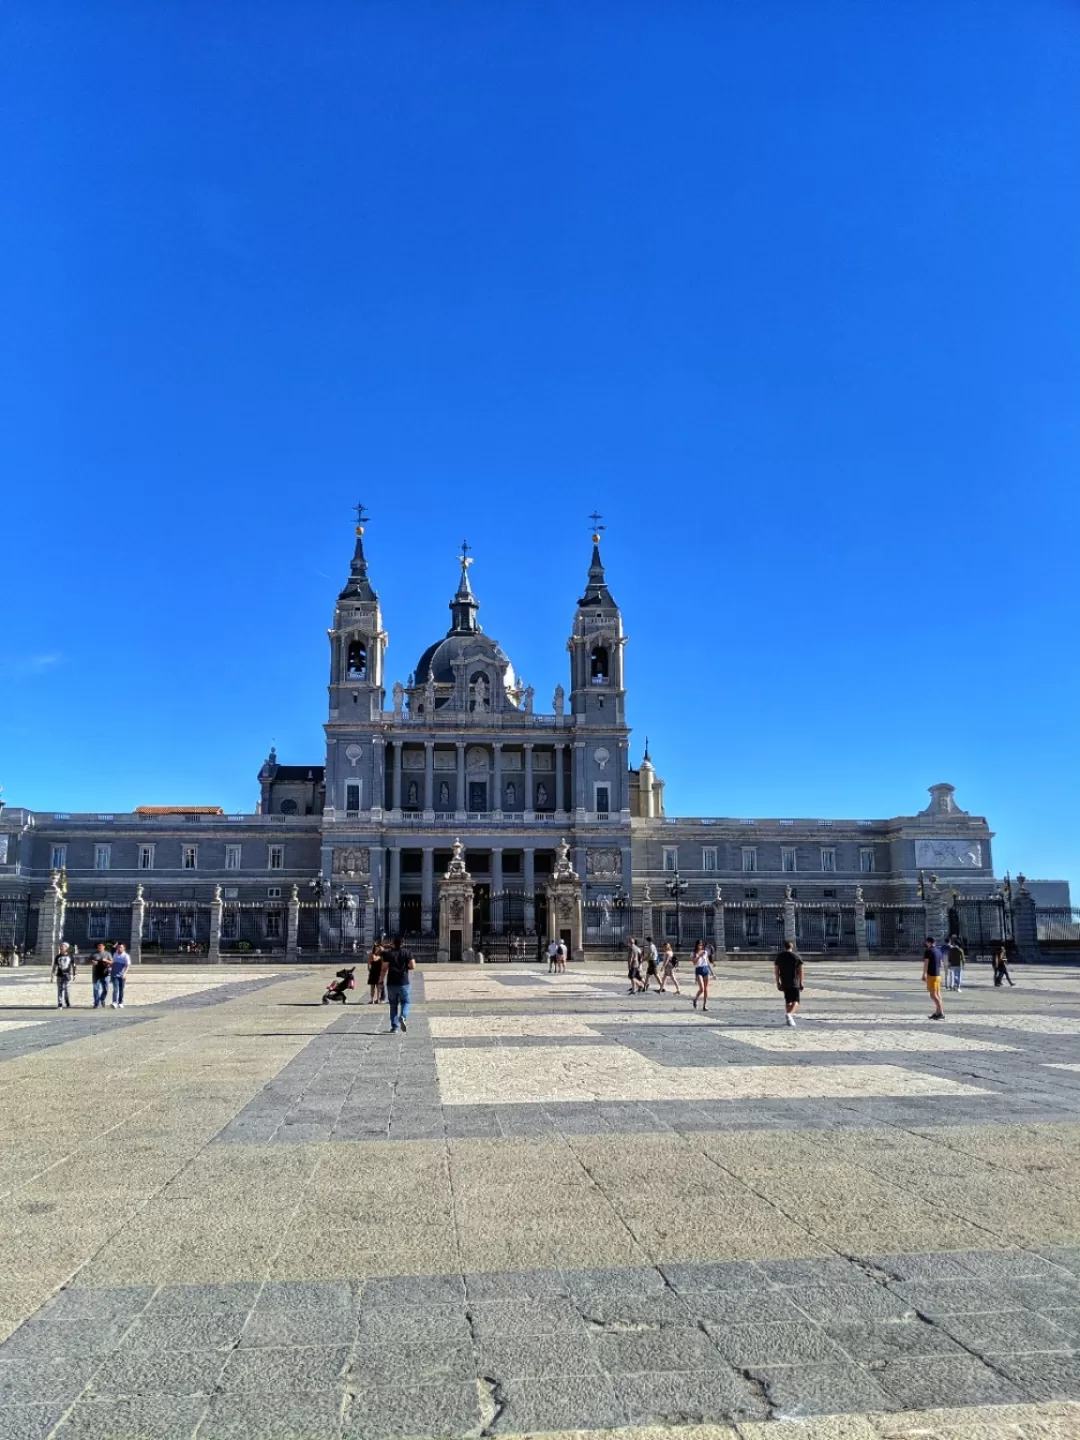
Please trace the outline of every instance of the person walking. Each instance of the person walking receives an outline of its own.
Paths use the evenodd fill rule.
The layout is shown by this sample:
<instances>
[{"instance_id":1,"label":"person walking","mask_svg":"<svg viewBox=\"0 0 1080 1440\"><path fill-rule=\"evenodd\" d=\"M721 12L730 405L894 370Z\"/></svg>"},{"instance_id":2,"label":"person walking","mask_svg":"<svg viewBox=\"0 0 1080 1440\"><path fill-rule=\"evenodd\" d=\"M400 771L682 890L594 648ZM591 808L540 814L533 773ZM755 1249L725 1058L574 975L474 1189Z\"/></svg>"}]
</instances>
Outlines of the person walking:
<instances>
[{"instance_id":1,"label":"person walking","mask_svg":"<svg viewBox=\"0 0 1080 1440\"><path fill-rule=\"evenodd\" d=\"M801 955L795 950L793 941L784 941L783 950L777 954L774 960L774 970L777 988L784 994L786 1023L790 1028L796 1028L795 1013L799 1007L801 994L803 987L803 961Z\"/></svg>"},{"instance_id":2,"label":"person walking","mask_svg":"<svg viewBox=\"0 0 1080 1440\"><path fill-rule=\"evenodd\" d=\"M644 990L650 989L652 980L655 979L657 983L657 991L661 988L659 976L660 959L657 947L650 937L646 942L645 953L645 969Z\"/></svg>"},{"instance_id":3,"label":"person walking","mask_svg":"<svg viewBox=\"0 0 1080 1440\"><path fill-rule=\"evenodd\" d=\"M966 959L965 951L960 945L958 937L954 936L949 939L947 950L947 964L952 983L950 988L957 992L961 990L963 970Z\"/></svg>"},{"instance_id":4,"label":"person walking","mask_svg":"<svg viewBox=\"0 0 1080 1440\"><path fill-rule=\"evenodd\" d=\"M659 991L665 994L667 984L670 980L676 994L681 994L681 992L675 972L678 965L678 959L670 942L665 942L660 963Z\"/></svg>"},{"instance_id":5,"label":"person walking","mask_svg":"<svg viewBox=\"0 0 1080 1440\"><path fill-rule=\"evenodd\" d=\"M635 949L631 954L628 969L628 977L630 984L628 993L633 994L644 991L645 987L641 968L642 962L640 949Z\"/></svg>"},{"instance_id":6,"label":"person walking","mask_svg":"<svg viewBox=\"0 0 1080 1440\"><path fill-rule=\"evenodd\" d=\"M703 941L699 940L696 944L693 958L695 979L697 983L697 988L693 1001L693 1008L697 1010L700 999L702 1011L707 1010L709 983L714 974L706 947Z\"/></svg>"},{"instance_id":7,"label":"person walking","mask_svg":"<svg viewBox=\"0 0 1080 1440\"><path fill-rule=\"evenodd\" d=\"M929 1018L933 1020L944 1019L941 998L942 970L945 963L941 948L936 945L933 937L927 937L924 950L922 976L928 992L936 1008Z\"/></svg>"},{"instance_id":8,"label":"person walking","mask_svg":"<svg viewBox=\"0 0 1080 1440\"><path fill-rule=\"evenodd\" d=\"M112 956L103 943L99 941L91 958L93 1001L93 1008L105 1008L109 992L109 984L112 968Z\"/></svg>"},{"instance_id":9,"label":"person walking","mask_svg":"<svg viewBox=\"0 0 1080 1440\"><path fill-rule=\"evenodd\" d=\"M369 991L369 1006L380 1002L384 997L382 981L382 949L377 941L373 946L368 958L368 971L367 980Z\"/></svg>"},{"instance_id":10,"label":"person walking","mask_svg":"<svg viewBox=\"0 0 1080 1440\"><path fill-rule=\"evenodd\" d=\"M637 943L635 937L630 937L627 944L627 948L628 978L632 978L634 967L636 962L640 973L640 964L642 953L641 948Z\"/></svg>"},{"instance_id":11,"label":"person walking","mask_svg":"<svg viewBox=\"0 0 1080 1440\"><path fill-rule=\"evenodd\" d=\"M382 960L381 980L385 987L389 1008L391 1033L397 1033L400 1025L401 1034L407 1032L407 1019L410 1003L411 973L415 968L415 961L411 953L401 945L401 935L395 935L389 949L383 951Z\"/></svg>"},{"instance_id":12,"label":"person walking","mask_svg":"<svg viewBox=\"0 0 1080 1440\"><path fill-rule=\"evenodd\" d=\"M51 976L56 980L57 996L56 1008L71 1008L70 987L76 973L75 959L67 942L62 942L52 963Z\"/></svg>"},{"instance_id":13,"label":"person walking","mask_svg":"<svg viewBox=\"0 0 1080 1440\"><path fill-rule=\"evenodd\" d=\"M111 1004L112 1008L124 1008L126 978L130 965L130 957L121 941L117 945L112 957L111 966L112 997Z\"/></svg>"},{"instance_id":14,"label":"person walking","mask_svg":"<svg viewBox=\"0 0 1080 1440\"><path fill-rule=\"evenodd\" d=\"M552 939L547 947L548 963L548 973L551 974L556 970L557 966L559 946L559 941Z\"/></svg>"},{"instance_id":15,"label":"person walking","mask_svg":"<svg viewBox=\"0 0 1080 1440\"><path fill-rule=\"evenodd\" d=\"M995 947L992 960L993 970L993 981L995 988L999 988L1003 980L1007 980L1010 987L1015 987L1007 966L1007 952L1005 946L1000 944Z\"/></svg>"}]
</instances>

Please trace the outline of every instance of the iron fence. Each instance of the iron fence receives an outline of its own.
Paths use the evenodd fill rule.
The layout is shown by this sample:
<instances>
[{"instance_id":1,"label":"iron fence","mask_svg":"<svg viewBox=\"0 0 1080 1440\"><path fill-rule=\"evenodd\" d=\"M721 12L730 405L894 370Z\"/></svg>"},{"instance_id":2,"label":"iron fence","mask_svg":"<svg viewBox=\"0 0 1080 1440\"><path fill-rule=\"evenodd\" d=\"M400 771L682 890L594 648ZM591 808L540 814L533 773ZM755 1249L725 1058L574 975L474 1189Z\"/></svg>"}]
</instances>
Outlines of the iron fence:
<instances>
[{"instance_id":1,"label":"iron fence","mask_svg":"<svg viewBox=\"0 0 1080 1440\"><path fill-rule=\"evenodd\" d=\"M956 897L948 912L949 935L958 937L969 958L990 957L999 945L1010 945L1013 939L1012 912L1001 895L985 897Z\"/></svg>"},{"instance_id":2,"label":"iron fence","mask_svg":"<svg viewBox=\"0 0 1080 1440\"><path fill-rule=\"evenodd\" d=\"M524 890L508 890L492 893L478 886L474 902L474 924L473 949L481 952L488 963L522 962L536 959L543 942L537 930L536 904L533 896L531 916L529 912L529 898Z\"/></svg>"},{"instance_id":3,"label":"iron fence","mask_svg":"<svg viewBox=\"0 0 1080 1440\"><path fill-rule=\"evenodd\" d=\"M210 937L211 906L207 903L150 901L145 906L141 947L144 956L159 954L183 954L197 957L208 954ZM130 925L130 905L128 913Z\"/></svg>"},{"instance_id":4,"label":"iron fence","mask_svg":"<svg viewBox=\"0 0 1080 1440\"><path fill-rule=\"evenodd\" d=\"M839 954L856 955L857 949L854 905L802 904L795 907L796 947L800 953Z\"/></svg>"},{"instance_id":5,"label":"iron fence","mask_svg":"<svg viewBox=\"0 0 1080 1440\"><path fill-rule=\"evenodd\" d=\"M30 905L29 896L0 898L0 956L8 960L14 951L24 954L32 951L36 943L38 907Z\"/></svg>"},{"instance_id":6,"label":"iron fence","mask_svg":"<svg viewBox=\"0 0 1080 1440\"><path fill-rule=\"evenodd\" d=\"M228 902L224 905L222 913L220 947L222 955L248 954L253 953L274 955L285 951L287 938L288 914L285 905Z\"/></svg>"},{"instance_id":7,"label":"iron fence","mask_svg":"<svg viewBox=\"0 0 1080 1440\"><path fill-rule=\"evenodd\" d=\"M784 937L784 923L783 906L778 904L761 904L749 902L724 903L724 939L726 953L776 953L782 948Z\"/></svg>"},{"instance_id":8,"label":"iron fence","mask_svg":"<svg viewBox=\"0 0 1080 1440\"><path fill-rule=\"evenodd\" d=\"M867 947L871 954L920 954L925 940L926 924L924 906L886 903L866 906L866 925Z\"/></svg>"},{"instance_id":9,"label":"iron fence","mask_svg":"<svg viewBox=\"0 0 1080 1440\"><path fill-rule=\"evenodd\" d=\"M1036 932L1039 945L1048 949L1061 948L1080 949L1080 907L1036 907Z\"/></svg>"},{"instance_id":10,"label":"iron fence","mask_svg":"<svg viewBox=\"0 0 1080 1440\"><path fill-rule=\"evenodd\" d=\"M68 901L64 907L63 915L62 938L79 951L90 949L102 941L111 947L118 943L131 944L132 905L89 901Z\"/></svg>"},{"instance_id":11,"label":"iron fence","mask_svg":"<svg viewBox=\"0 0 1080 1440\"><path fill-rule=\"evenodd\" d=\"M366 950L366 936L379 937L382 932L378 907L358 903L353 909L344 909L335 903L301 902L299 906L297 940L299 954L362 955Z\"/></svg>"}]
</instances>

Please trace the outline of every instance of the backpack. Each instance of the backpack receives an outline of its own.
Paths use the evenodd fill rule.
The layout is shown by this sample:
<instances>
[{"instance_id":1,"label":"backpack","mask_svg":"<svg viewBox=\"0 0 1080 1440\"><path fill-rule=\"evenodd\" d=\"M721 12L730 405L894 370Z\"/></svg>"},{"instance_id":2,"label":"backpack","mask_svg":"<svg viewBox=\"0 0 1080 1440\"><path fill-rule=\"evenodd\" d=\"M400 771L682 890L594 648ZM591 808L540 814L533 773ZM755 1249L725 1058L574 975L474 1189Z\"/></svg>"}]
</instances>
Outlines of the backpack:
<instances>
[{"instance_id":1,"label":"backpack","mask_svg":"<svg viewBox=\"0 0 1080 1440\"><path fill-rule=\"evenodd\" d=\"M948 949L948 958L950 966L954 968L962 967L966 958L964 950L958 945L950 945Z\"/></svg>"}]
</instances>

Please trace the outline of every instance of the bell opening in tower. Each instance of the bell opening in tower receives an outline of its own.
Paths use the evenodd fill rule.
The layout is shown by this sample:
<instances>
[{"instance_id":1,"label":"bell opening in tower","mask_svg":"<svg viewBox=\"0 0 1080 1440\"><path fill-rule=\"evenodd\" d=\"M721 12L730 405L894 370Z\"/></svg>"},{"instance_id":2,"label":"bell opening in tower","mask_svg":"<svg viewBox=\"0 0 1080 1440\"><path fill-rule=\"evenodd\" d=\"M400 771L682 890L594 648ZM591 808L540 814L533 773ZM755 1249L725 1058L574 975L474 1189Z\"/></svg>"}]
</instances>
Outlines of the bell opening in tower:
<instances>
[{"instance_id":1,"label":"bell opening in tower","mask_svg":"<svg viewBox=\"0 0 1080 1440\"><path fill-rule=\"evenodd\" d=\"M349 679L363 680L367 678L368 661L366 644L358 640L354 640L349 643L347 658L347 674Z\"/></svg>"},{"instance_id":2,"label":"bell opening in tower","mask_svg":"<svg viewBox=\"0 0 1080 1440\"><path fill-rule=\"evenodd\" d=\"M593 685L605 685L609 683L609 656L607 648L603 646L597 646L592 650L590 660L590 680Z\"/></svg>"}]
</instances>

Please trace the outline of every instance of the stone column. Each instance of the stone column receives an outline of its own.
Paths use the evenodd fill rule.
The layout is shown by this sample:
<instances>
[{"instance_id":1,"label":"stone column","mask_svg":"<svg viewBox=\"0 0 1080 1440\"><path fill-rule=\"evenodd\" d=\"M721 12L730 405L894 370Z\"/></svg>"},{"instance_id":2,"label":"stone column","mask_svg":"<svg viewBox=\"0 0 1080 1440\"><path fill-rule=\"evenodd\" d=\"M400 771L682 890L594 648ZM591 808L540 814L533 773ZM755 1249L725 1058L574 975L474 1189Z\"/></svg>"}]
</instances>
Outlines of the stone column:
<instances>
[{"instance_id":1,"label":"stone column","mask_svg":"<svg viewBox=\"0 0 1080 1440\"><path fill-rule=\"evenodd\" d=\"M434 820L435 800L434 753L434 741L425 741L425 748L424 817L428 820Z\"/></svg>"},{"instance_id":2,"label":"stone column","mask_svg":"<svg viewBox=\"0 0 1080 1440\"><path fill-rule=\"evenodd\" d=\"M361 898L364 906L361 933L366 955L370 953L374 945L375 935L375 915L374 892L369 882L362 887Z\"/></svg>"},{"instance_id":3,"label":"stone column","mask_svg":"<svg viewBox=\"0 0 1080 1440\"><path fill-rule=\"evenodd\" d=\"M391 740L389 743L392 754L393 771L392 776L392 808L395 813L401 811L401 786L402 776L403 742L399 740Z\"/></svg>"},{"instance_id":4,"label":"stone column","mask_svg":"<svg viewBox=\"0 0 1080 1440\"><path fill-rule=\"evenodd\" d=\"M533 766L533 742L527 742L524 747L524 803L522 808L526 812L525 819L530 820L534 813L535 804Z\"/></svg>"},{"instance_id":5,"label":"stone column","mask_svg":"<svg viewBox=\"0 0 1080 1440\"><path fill-rule=\"evenodd\" d=\"M501 894L503 890L503 848L492 846L491 851L491 889L492 895Z\"/></svg>"},{"instance_id":6,"label":"stone column","mask_svg":"<svg viewBox=\"0 0 1080 1440\"><path fill-rule=\"evenodd\" d=\"M651 936L655 939L654 924L654 916L650 883L646 882L644 888L642 907L642 934L640 939L644 940Z\"/></svg>"},{"instance_id":7,"label":"stone column","mask_svg":"<svg viewBox=\"0 0 1080 1440\"><path fill-rule=\"evenodd\" d=\"M548 939L558 939L563 931L568 931L570 938L568 947L571 959L584 959L583 937L582 887L579 874L570 866L568 844L563 840L557 848L555 868L547 888L548 910Z\"/></svg>"},{"instance_id":8,"label":"stone column","mask_svg":"<svg viewBox=\"0 0 1080 1440\"><path fill-rule=\"evenodd\" d=\"M462 953L473 951L473 886L471 877L465 867L463 846L458 838L452 848L452 857L446 873L439 881L439 925L438 958L442 963L451 959L451 931L460 931Z\"/></svg>"},{"instance_id":9,"label":"stone column","mask_svg":"<svg viewBox=\"0 0 1080 1440\"><path fill-rule=\"evenodd\" d=\"M386 902L386 889L383 862L383 852L381 847L372 845L370 849L370 878L371 900L373 935L377 932L382 933L386 928L385 908Z\"/></svg>"},{"instance_id":10,"label":"stone column","mask_svg":"<svg viewBox=\"0 0 1080 1440\"><path fill-rule=\"evenodd\" d=\"M940 889L937 875L924 877L923 885L926 926L926 934L934 937L936 943L941 944L947 940L948 923L945 898ZM919 943L918 952L922 952L922 942L926 936L916 937Z\"/></svg>"},{"instance_id":11,"label":"stone column","mask_svg":"<svg viewBox=\"0 0 1080 1440\"><path fill-rule=\"evenodd\" d=\"M783 937L785 941L789 941L794 945L797 939L796 910L795 903L792 895L791 886L787 886L783 906Z\"/></svg>"},{"instance_id":12,"label":"stone column","mask_svg":"<svg viewBox=\"0 0 1080 1440\"><path fill-rule=\"evenodd\" d=\"M555 804L556 814L565 813L564 747L565 743L556 743L555 748Z\"/></svg>"},{"instance_id":13,"label":"stone column","mask_svg":"<svg viewBox=\"0 0 1080 1440\"><path fill-rule=\"evenodd\" d=\"M535 854L533 846L525 846L523 853L524 909L524 923L526 932L535 931L535 892L536 888L535 873Z\"/></svg>"},{"instance_id":14,"label":"stone column","mask_svg":"<svg viewBox=\"0 0 1080 1440\"><path fill-rule=\"evenodd\" d=\"M857 886L855 894L855 910L854 921L857 958L863 959L869 958L869 950L867 938L866 907L861 886Z\"/></svg>"},{"instance_id":15,"label":"stone column","mask_svg":"<svg viewBox=\"0 0 1080 1440\"><path fill-rule=\"evenodd\" d=\"M494 804L490 807L494 813L501 816L503 805L502 770L502 742L494 742L493 747L494 753L493 772Z\"/></svg>"},{"instance_id":16,"label":"stone column","mask_svg":"<svg viewBox=\"0 0 1080 1440\"><path fill-rule=\"evenodd\" d=\"M373 768L372 791L370 799L370 808L377 809L380 813L385 806L385 793L386 789L385 776L386 752L386 742L384 737L376 734L373 738Z\"/></svg>"},{"instance_id":17,"label":"stone column","mask_svg":"<svg viewBox=\"0 0 1080 1440\"><path fill-rule=\"evenodd\" d=\"M465 743L457 740L456 794L455 818L463 820L466 815L466 779L465 756Z\"/></svg>"},{"instance_id":18,"label":"stone column","mask_svg":"<svg viewBox=\"0 0 1080 1440\"><path fill-rule=\"evenodd\" d=\"M613 799L617 799L618 804L611 806L613 810L618 809L623 820L629 820L630 816L629 801L629 743L621 740L618 747L618 760L617 781L613 786Z\"/></svg>"},{"instance_id":19,"label":"stone column","mask_svg":"<svg viewBox=\"0 0 1080 1440\"><path fill-rule=\"evenodd\" d=\"M208 958L210 963L221 963L221 944L223 909L222 891L220 885L215 885L210 912L210 932Z\"/></svg>"},{"instance_id":20,"label":"stone column","mask_svg":"<svg viewBox=\"0 0 1080 1440\"><path fill-rule=\"evenodd\" d=\"M389 850L389 879L388 928L391 934L399 932L400 927L400 896L401 850L399 845L393 845Z\"/></svg>"},{"instance_id":21,"label":"stone column","mask_svg":"<svg viewBox=\"0 0 1080 1440\"><path fill-rule=\"evenodd\" d=\"M40 905L37 945L37 950L50 963L55 955L62 938L64 905L60 885L60 873L54 870L51 875Z\"/></svg>"},{"instance_id":22,"label":"stone column","mask_svg":"<svg viewBox=\"0 0 1080 1440\"><path fill-rule=\"evenodd\" d=\"M141 963L141 955L142 939L145 917L145 905L143 884L137 884L136 893L132 906L131 927L131 938L129 948L129 954L132 965Z\"/></svg>"},{"instance_id":23,"label":"stone column","mask_svg":"<svg viewBox=\"0 0 1080 1440\"><path fill-rule=\"evenodd\" d=\"M718 957L726 955L726 932L723 900L721 888L718 884L715 888L713 905L714 923L714 931L713 942Z\"/></svg>"},{"instance_id":24,"label":"stone column","mask_svg":"<svg viewBox=\"0 0 1080 1440\"><path fill-rule=\"evenodd\" d=\"M286 951L285 956L286 962L296 962L298 958L298 938L300 906L298 888L295 883L292 887L288 905L287 922Z\"/></svg>"},{"instance_id":25,"label":"stone column","mask_svg":"<svg viewBox=\"0 0 1080 1440\"><path fill-rule=\"evenodd\" d=\"M433 868L434 846L423 846L422 856L421 895L421 922L423 928L433 928L433 920L432 913L434 881Z\"/></svg>"},{"instance_id":26,"label":"stone column","mask_svg":"<svg viewBox=\"0 0 1080 1440\"><path fill-rule=\"evenodd\" d=\"M586 809L585 778L585 741L574 741L572 749L572 771L574 802L578 820L584 820Z\"/></svg>"}]
</instances>

